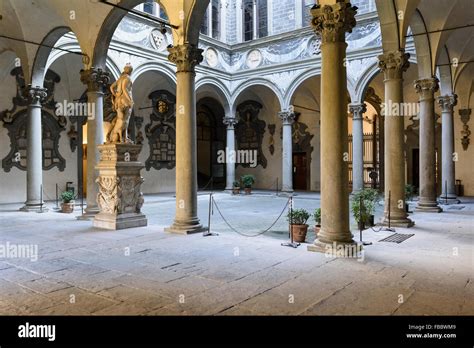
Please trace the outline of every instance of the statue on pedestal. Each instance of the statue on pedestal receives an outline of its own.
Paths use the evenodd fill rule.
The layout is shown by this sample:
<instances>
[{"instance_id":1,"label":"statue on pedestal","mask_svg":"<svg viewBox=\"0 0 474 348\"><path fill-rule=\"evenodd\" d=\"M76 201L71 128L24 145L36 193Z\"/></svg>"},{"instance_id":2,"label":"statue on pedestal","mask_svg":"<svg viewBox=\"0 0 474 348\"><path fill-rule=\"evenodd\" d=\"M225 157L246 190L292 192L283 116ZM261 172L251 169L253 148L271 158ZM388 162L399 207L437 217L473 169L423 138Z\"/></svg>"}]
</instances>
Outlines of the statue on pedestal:
<instances>
[{"instance_id":1,"label":"statue on pedestal","mask_svg":"<svg viewBox=\"0 0 474 348\"><path fill-rule=\"evenodd\" d=\"M134 103L132 93L132 87L131 74L134 68L128 63L124 68L124 69L119 79L111 85L110 89L112 96L112 103L113 109L117 114L111 125L109 133L107 135L106 143L109 144L125 143L129 144L133 144L133 142L128 136L128 127Z\"/></svg>"}]
</instances>

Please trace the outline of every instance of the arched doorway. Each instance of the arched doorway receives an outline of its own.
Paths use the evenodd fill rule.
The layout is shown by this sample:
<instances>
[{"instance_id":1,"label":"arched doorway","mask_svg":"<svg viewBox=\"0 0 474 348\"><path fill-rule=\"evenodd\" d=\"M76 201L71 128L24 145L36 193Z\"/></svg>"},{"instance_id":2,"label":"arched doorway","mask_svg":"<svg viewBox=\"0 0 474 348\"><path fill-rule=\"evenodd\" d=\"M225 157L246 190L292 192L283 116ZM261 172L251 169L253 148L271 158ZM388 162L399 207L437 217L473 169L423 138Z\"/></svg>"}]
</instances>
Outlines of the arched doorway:
<instances>
[{"instance_id":1,"label":"arched doorway","mask_svg":"<svg viewBox=\"0 0 474 348\"><path fill-rule=\"evenodd\" d=\"M226 167L225 163L219 163L218 159L220 151L226 151L226 130L223 121L224 115L224 109L219 102L213 98L205 97L198 102L197 107L197 157L198 187L201 189L209 189L214 188L225 189Z\"/></svg>"}]
</instances>

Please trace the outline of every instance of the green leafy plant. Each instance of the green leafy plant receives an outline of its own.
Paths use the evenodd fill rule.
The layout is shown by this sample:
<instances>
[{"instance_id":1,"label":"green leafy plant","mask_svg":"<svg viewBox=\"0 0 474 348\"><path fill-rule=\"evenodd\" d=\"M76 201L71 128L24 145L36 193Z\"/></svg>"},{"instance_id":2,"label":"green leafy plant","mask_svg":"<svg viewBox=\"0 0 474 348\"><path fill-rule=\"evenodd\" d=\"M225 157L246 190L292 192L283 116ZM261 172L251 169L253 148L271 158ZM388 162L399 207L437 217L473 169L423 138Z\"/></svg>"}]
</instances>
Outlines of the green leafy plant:
<instances>
[{"instance_id":1,"label":"green leafy plant","mask_svg":"<svg viewBox=\"0 0 474 348\"><path fill-rule=\"evenodd\" d=\"M233 187L238 188L240 187L240 182L238 181L234 181L233 183Z\"/></svg>"},{"instance_id":2,"label":"green leafy plant","mask_svg":"<svg viewBox=\"0 0 474 348\"><path fill-rule=\"evenodd\" d=\"M318 226L321 225L321 208L316 208L318 209L315 209L313 214L313 218Z\"/></svg>"},{"instance_id":3,"label":"green leafy plant","mask_svg":"<svg viewBox=\"0 0 474 348\"><path fill-rule=\"evenodd\" d=\"M410 184L406 184L408 185L405 185L405 200L412 200L416 192L416 187Z\"/></svg>"},{"instance_id":4,"label":"green leafy plant","mask_svg":"<svg viewBox=\"0 0 474 348\"><path fill-rule=\"evenodd\" d=\"M374 215L375 210L375 206L378 198L378 191L371 188L367 188L353 194L351 201L351 211L353 216L357 223L362 222L369 222L370 215Z\"/></svg>"},{"instance_id":5,"label":"green leafy plant","mask_svg":"<svg viewBox=\"0 0 474 348\"><path fill-rule=\"evenodd\" d=\"M75 199L75 196L73 192L69 191L66 191L61 193L61 198L64 203L69 203Z\"/></svg>"},{"instance_id":6,"label":"green leafy plant","mask_svg":"<svg viewBox=\"0 0 474 348\"><path fill-rule=\"evenodd\" d=\"M291 224L296 225L305 225L310 216L309 212L304 209L301 208L297 209L292 209L291 212L288 212L287 217L288 220Z\"/></svg>"},{"instance_id":7,"label":"green leafy plant","mask_svg":"<svg viewBox=\"0 0 474 348\"><path fill-rule=\"evenodd\" d=\"M252 186L255 182L255 177L252 175L243 175L241 178L243 184L245 188L251 188Z\"/></svg>"}]
</instances>

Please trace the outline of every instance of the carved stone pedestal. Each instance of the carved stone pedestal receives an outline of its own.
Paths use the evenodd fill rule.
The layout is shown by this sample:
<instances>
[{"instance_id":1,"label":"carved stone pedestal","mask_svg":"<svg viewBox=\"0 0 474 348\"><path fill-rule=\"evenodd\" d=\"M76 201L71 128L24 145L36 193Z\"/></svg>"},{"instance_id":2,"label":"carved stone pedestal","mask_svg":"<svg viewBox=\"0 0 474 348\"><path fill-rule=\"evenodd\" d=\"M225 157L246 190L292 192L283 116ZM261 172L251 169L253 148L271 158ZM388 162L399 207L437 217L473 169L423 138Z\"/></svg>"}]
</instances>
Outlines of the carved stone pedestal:
<instances>
[{"instance_id":1,"label":"carved stone pedestal","mask_svg":"<svg viewBox=\"0 0 474 348\"><path fill-rule=\"evenodd\" d=\"M96 168L100 173L96 181L98 185L98 190L97 201L99 209L99 213L94 217L94 227L116 230L143 226L147 226L147 220L145 215L140 212L144 201L141 186L144 180L141 176L140 172L144 165L138 161L138 156L141 149L141 145L126 144L107 144L98 146L100 154L100 161Z\"/></svg>"}]
</instances>

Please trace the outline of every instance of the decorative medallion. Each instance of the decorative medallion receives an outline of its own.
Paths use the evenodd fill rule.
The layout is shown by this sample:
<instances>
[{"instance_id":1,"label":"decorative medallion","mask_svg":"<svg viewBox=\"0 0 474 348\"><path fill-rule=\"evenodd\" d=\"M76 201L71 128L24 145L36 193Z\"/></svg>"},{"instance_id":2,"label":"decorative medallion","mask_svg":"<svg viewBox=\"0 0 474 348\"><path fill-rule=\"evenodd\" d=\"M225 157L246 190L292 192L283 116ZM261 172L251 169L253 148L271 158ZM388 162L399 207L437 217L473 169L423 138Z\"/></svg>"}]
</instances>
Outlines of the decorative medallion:
<instances>
[{"instance_id":1,"label":"decorative medallion","mask_svg":"<svg viewBox=\"0 0 474 348\"><path fill-rule=\"evenodd\" d=\"M246 63L249 68L252 69L256 68L261 65L263 59L262 54L259 49L255 49L253 50L252 50L248 53Z\"/></svg>"},{"instance_id":2,"label":"decorative medallion","mask_svg":"<svg viewBox=\"0 0 474 348\"><path fill-rule=\"evenodd\" d=\"M206 50L205 57L206 61L209 66L212 67L216 67L218 64L218 53L215 49L211 48L209 48Z\"/></svg>"}]
</instances>

